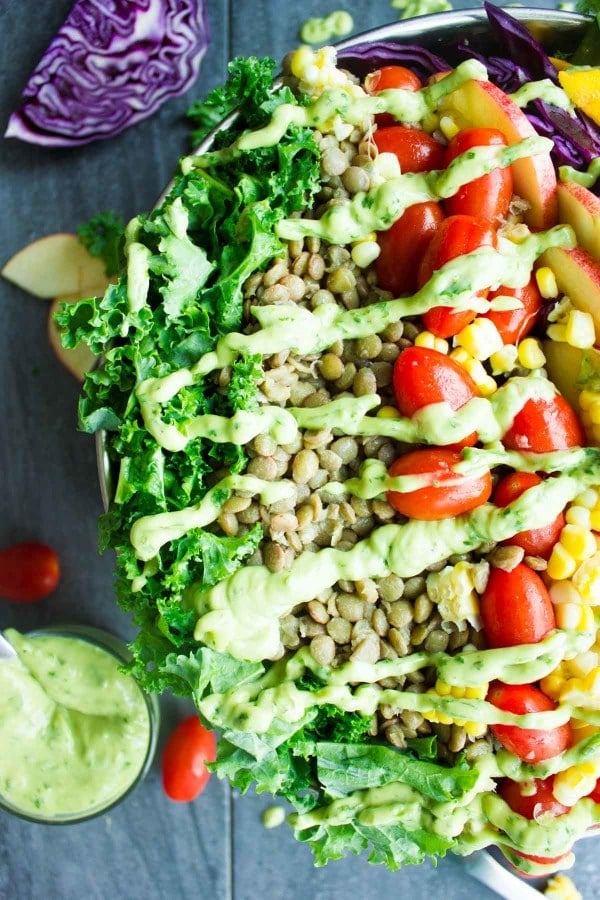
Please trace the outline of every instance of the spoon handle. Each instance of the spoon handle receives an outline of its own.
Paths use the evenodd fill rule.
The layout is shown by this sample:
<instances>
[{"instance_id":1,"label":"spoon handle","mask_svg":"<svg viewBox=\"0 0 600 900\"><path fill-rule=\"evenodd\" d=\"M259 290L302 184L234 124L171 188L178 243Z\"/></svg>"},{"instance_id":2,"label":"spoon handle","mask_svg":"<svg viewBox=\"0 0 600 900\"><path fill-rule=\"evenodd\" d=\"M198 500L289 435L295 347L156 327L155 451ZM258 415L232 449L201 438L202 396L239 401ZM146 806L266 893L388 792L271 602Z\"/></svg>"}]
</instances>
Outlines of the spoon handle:
<instances>
[{"instance_id":1,"label":"spoon handle","mask_svg":"<svg viewBox=\"0 0 600 900\"><path fill-rule=\"evenodd\" d=\"M465 858L462 862L467 873L480 882L484 884L505 900L540 900L541 893L505 868L486 852L479 851L470 856Z\"/></svg>"}]
</instances>

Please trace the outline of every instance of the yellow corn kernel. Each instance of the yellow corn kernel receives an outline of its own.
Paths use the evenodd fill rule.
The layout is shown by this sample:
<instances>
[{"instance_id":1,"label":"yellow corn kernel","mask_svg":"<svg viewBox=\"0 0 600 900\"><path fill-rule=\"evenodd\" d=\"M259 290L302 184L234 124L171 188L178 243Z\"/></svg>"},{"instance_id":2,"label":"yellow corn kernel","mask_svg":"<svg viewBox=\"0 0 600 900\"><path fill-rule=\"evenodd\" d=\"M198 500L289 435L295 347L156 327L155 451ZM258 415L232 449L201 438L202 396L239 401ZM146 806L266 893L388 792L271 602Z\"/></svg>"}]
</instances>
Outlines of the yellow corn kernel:
<instances>
[{"instance_id":1,"label":"yellow corn kernel","mask_svg":"<svg viewBox=\"0 0 600 900\"><path fill-rule=\"evenodd\" d=\"M544 694L554 700L558 700L565 685L566 681L562 671L559 666L558 668L540 680L540 687Z\"/></svg>"},{"instance_id":2,"label":"yellow corn kernel","mask_svg":"<svg viewBox=\"0 0 600 900\"><path fill-rule=\"evenodd\" d=\"M586 632L595 628L595 623L593 611L590 607L573 603L563 603L555 606L555 611L557 626L562 629L582 632Z\"/></svg>"},{"instance_id":3,"label":"yellow corn kernel","mask_svg":"<svg viewBox=\"0 0 600 900\"><path fill-rule=\"evenodd\" d=\"M444 115L440 117L439 123L439 127L445 137L449 142L458 133L460 129L456 122L449 116Z\"/></svg>"},{"instance_id":4,"label":"yellow corn kernel","mask_svg":"<svg viewBox=\"0 0 600 900\"><path fill-rule=\"evenodd\" d=\"M565 517L567 523L589 529L591 526L591 513L589 509L584 506L573 504L566 510Z\"/></svg>"},{"instance_id":5,"label":"yellow corn kernel","mask_svg":"<svg viewBox=\"0 0 600 900\"><path fill-rule=\"evenodd\" d=\"M444 713L440 712L438 712L438 721L440 724L444 724L448 725L453 724L453 719L448 715Z\"/></svg>"},{"instance_id":6,"label":"yellow corn kernel","mask_svg":"<svg viewBox=\"0 0 600 900\"><path fill-rule=\"evenodd\" d=\"M574 677L584 678L590 674L594 669L598 669L599 663L598 653L590 650L579 653L575 657L568 661L568 670Z\"/></svg>"},{"instance_id":7,"label":"yellow corn kernel","mask_svg":"<svg viewBox=\"0 0 600 900\"><path fill-rule=\"evenodd\" d=\"M557 543L553 548L551 555L548 561L547 572L548 576L553 580L559 581L571 577L575 571L577 566L575 560L570 555L561 543Z\"/></svg>"},{"instance_id":8,"label":"yellow corn kernel","mask_svg":"<svg viewBox=\"0 0 600 900\"><path fill-rule=\"evenodd\" d=\"M594 401L598 399L598 392L593 391L585 389L579 394L579 404L581 409L584 410L588 409Z\"/></svg>"},{"instance_id":9,"label":"yellow corn kernel","mask_svg":"<svg viewBox=\"0 0 600 900\"><path fill-rule=\"evenodd\" d=\"M528 227L525 223L515 223L517 224L507 225L503 230L503 236L514 243L521 243L529 237L531 233Z\"/></svg>"},{"instance_id":10,"label":"yellow corn kernel","mask_svg":"<svg viewBox=\"0 0 600 900\"><path fill-rule=\"evenodd\" d=\"M489 686L489 682L479 686L466 688L464 694L465 699L485 699L488 692Z\"/></svg>"},{"instance_id":11,"label":"yellow corn kernel","mask_svg":"<svg viewBox=\"0 0 600 900\"><path fill-rule=\"evenodd\" d=\"M567 330L565 324L556 324L556 323L548 326L546 333L548 338L549 338L553 341L567 343Z\"/></svg>"},{"instance_id":12,"label":"yellow corn kernel","mask_svg":"<svg viewBox=\"0 0 600 900\"><path fill-rule=\"evenodd\" d=\"M491 365L493 374L497 375L512 371L517 362L518 354L515 344L507 344L490 356L489 361Z\"/></svg>"},{"instance_id":13,"label":"yellow corn kernel","mask_svg":"<svg viewBox=\"0 0 600 900\"><path fill-rule=\"evenodd\" d=\"M549 900L583 900L582 896L571 879L563 873L558 873L550 878L544 890L544 896Z\"/></svg>"},{"instance_id":14,"label":"yellow corn kernel","mask_svg":"<svg viewBox=\"0 0 600 900\"><path fill-rule=\"evenodd\" d=\"M589 422L596 425L600 423L600 397L598 394L596 398L583 412L589 417Z\"/></svg>"},{"instance_id":15,"label":"yellow corn kernel","mask_svg":"<svg viewBox=\"0 0 600 900\"><path fill-rule=\"evenodd\" d=\"M553 604L559 604L568 603L581 604L583 601L580 593L571 581L564 579L565 580L554 581L549 588L549 593Z\"/></svg>"},{"instance_id":16,"label":"yellow corn kernel","mask_svg":"<svg viewBox=\"0 0 600 900\"><path fill-rule=\"evenodd\" d=\"M535 338L526 338L520 342L517 348L519 361L523 367L530 369L539 368L544 365L546 360L540 344Z\"/></svg>"},{"instance_id":17,"label":"yellow corn kernel","mask_svg":"<svg viewBox=\"0 0 600 900\"><path fill-rule=\"evenodd\" d=\"M581 562L572 577L572 583L579 593L583 602L591 606L600 606L600 554L597 550L592 556Z\"/></svg>"},{"instance_id":18,"label":"yellow corn kernel","mask_svg":"<svg viewBox=\"0 0 600 900\"><path fill-rule=\"evenodd\" d=\"M449 356L453 359L460 365L464 368L473 358L465 349L461 347L457 347L450 352Z\"/></svg>"},{"instance_id":19,"label":"yellow corn kernel","mask_svg":"<svg viewBox=\"0 0 600 900\"><path fill-rule=\"evenodd\" d=\"M309 66L314 65L314 52L307 46L300 46L292 55L290 63L290 68L293 75L299 79L303 78L305 71Z\"/></svg>"},{"instance_id":20,"label":"yellow corn kernel","mask_svg":"<svg viewBox=\"0 0 600 900\"><path fill-rule=\"evenodd\" d=\"M596 546L595 539L591 531L580 526L571 524L566 524L563 528L560 535L560 543L571 557L577 561L581 561L593 555L596 551Z\"/></svg>"},{"instance_id":21,"label":"yellow corn kernel","mask_svg":"<svg viewBox=\"0 0 600 900\"><path fill-rule=\"evenodd\" d=\"M558 801L566 806L573 806L577 801L591 792L596 785L598 764L593 762L585 762L570 767L560 772L555 775L552 790L553 795Z\"/></svg>"},{"instance_id":22,"label":"yellow corn kernel","mask_svg":"<svg viewBox=\"0 0 600 900\"><path fill-rule=\"evenodd\" d=\"M441 679L438 678L435 687L435 691L441 696L450 696L453 692L452 686L448 684Z\"/></svg>"},{"instance_id":23,"label":"yellow corn kernel","mask_svg":"<svg viewBox=\"0 0 600 900\"><path fill-rule=\"evenodd\" d=\"M380 407L376 414L377 417L382 418L391 418L393 419L400 418L400 414L398 409L390 405L385 405Z\"/></svg>"},{"instance_id":24,"label":"yellow corn kernel","mask_svg":"<svg viewBox=\"0 0 600 900\"><path fill-rule=\"evenodd\" d=\"M547 266L543 266L536 270L535 275L538 288L543 298L548 299L553 299L557 297L559 293L555 276L552 270Z\"/></svg>"},{"instance_id":25,"label":"yellow corn kernel","mask_svg":"<svg viewBox=\"0 0 600 900\"><path fill-rule=\"evenodd\" d=\"M595 340L595 332L594 321L590 313L576 309L572 309L569 313L566 324L566 341L572 346L582 349L586 349L594 346Z\"/></svg>"},{"instance_id":26,"label":"yellow corn kernel","mask_svg":"<svg viewBox=\"0 0 600 900\"><path fill-rule=\"evenodd\" d=\"M414 341L415 346L423 347L436 350L441 353L448 354L449 348L448 342L444 339L439 337L428 331L423 331L417 335Z\"/></svg>"},{"instance_id":27,"label":"yellow corn kernel","mask_svg":"<svg viewBox=\"0 0 600 900\"><path fill-rule=\"evenodd\" d=\"M380 254L381 249L376 240L372 241L363 241L359 242L352 247L351 253L351 257L356 266L360 268L366 268L376 260Z\"/></svg>"},{"instance_id":28,"label":"yellow corn kernel","mask_svg":"<svg viewBox=\"0 0 600 900\"><path fill-rule=\"evenodd\" d=\"M466 734L470 737L475 738L482 737L486 733L487 729L487 725L480 723L467 721L464 726Z\"/></svg>"},{"instance_id":29,"label":"yellow corn kernel","mask_svg":"<svg viewBox=\"0 0 600 900\"><path fill-rule=\"evenodd\" d=\"M600 510L592 510L590 516L590 526L593 531L600 531Z\"/></svg>"},{"instance_id":30,"label":"yellow corn kernel","mask_svg":"<svg viewBox=\"0 0 600 900\"><path fill-rule=\"evenodd\" d=\"M503 346L503 341L494 323L489 319L478 317L460 331L455 338L457 344L462 347L473 357L478 360L486 360L494 353L500 350Z\"/></svg>"}]
</instances>

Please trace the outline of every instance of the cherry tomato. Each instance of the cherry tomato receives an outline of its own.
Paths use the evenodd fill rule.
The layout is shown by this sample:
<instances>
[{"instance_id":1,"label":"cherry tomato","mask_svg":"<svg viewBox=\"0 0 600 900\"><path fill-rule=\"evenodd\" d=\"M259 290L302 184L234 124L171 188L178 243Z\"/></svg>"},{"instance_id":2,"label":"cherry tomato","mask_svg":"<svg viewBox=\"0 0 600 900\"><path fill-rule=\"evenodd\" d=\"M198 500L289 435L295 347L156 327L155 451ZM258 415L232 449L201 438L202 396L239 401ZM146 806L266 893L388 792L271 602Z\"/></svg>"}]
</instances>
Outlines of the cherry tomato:
<instances>
[{"instance_id":1,"label":"cherry tomato","mask_svg":"<svg viewBox=\"0 0 600 900\"><path fill-rule=\"evenodd\" d=\"M559 539L560 533L565 523L565 518L562 512L553 521L542 527L523 531L516 534L502 543L515 545L521 547L527 555L538 556L548 559L554 546ZM494 491L492 500L497 507L505 507L516 499L529 488L542 483L542 479L534 473L515 472L504 477L497 485Z\"/></svg>"},{"instance_id":2,"label":"cherry tomato","mask_svg":"<svg viewBox=\"0 0 600 900\"><path fill-rule=\"evenodd\" d=\"M515 417L512 425L503 438L503 445L509 449L539 453L561 450L584 445L585 441L583 429L574 410L560 394L556 394L552 400L547 400L534 398L527 401Z\"/></svg>"},{"instance_id":3,"label":"cherry tomato","mask_svg":"<svg viewBox=\"0 0 600 900\"><path fill-rule=\"evenodd\" d=\"M412 91L417 91L422 87L422 83L419 77L411 70L405 67L397 65L388 65L380 68L366 75L364 82L364 89L369 94L375 94L383 90L390 89L400 89Z\"/></svg>"},{"instance_id":4,"label":"cherry tomato","mask_svg":"<svg viewBox=\"0 0 600 900\"><path fill-rule=\"evenodd\" d=\"M429 448L413 451L402 456L389 467L389 476L420 475L429 476L427 486L405 493L389 491L387 495L388 502L398 512L410 518L433 521L455 516L475 508L485 502L491 494L492 482L490 472L480 476L469 476L456 474L453 467L462 460L460 451L448 448Z\"/></svg>"},{"instance_id":5,"label":"cherry tomato","mask_svg":"<svg viewBox=\"0 0 600 900\"><path fill-rule=\"evenodd\" d=\"M488 297L490 301L499 296L512 296L518 299L522 305L517 309L502 311L489 310L483 315L494 323L505 344L515 344L529 333L544 302L534 277L532 277L528 284L520 288L514 288L502 287L495 291L489 292Z\"/></svg>"},{"instance_id":6,"label":"cherry tomato","mask_svg":"<svg viewBox=\"0 0 600 900\"><path fill-rule=\"evenodd\" d=\"M444 203L447 215L463 214L477 216L490 220L497 224L506 217L513 193L513 179L510 167L496 169L462 186L455 195L447 199ZM499 131L492 128L469 128L458 132L451 140L446 150L444 163L446 168L457 157L475 147L486 146L507 146L506 137Z\"/></svg>"},{"instance_id":7,"label":"cherry tomato","mask_svg":"<svg viewBox=\"0 0 600 900\"><path fill-rule=\"evenodd\" d=\"M480 600L480 611L486 640L489 647L494 648L517 646L521 644L537 643L556 628L554 609L547 589L541 577L527 565L521 563L510 571L491 567L487 584Z\"/></svg>"},{"instance_id":8,"label":"cherry tomato","mask_svg":"<svg viewBox=\"0 0 600 900\"><path fill-rule=\"evenodd\" d=\"M441 205L434 200L410 206L396 222L386 231L379 232L377 238L381 253L375 261L375 269L380 287L391 292L395 296L416 291L418 266L430 242L444 218Z\"/></svg>"},{"instance_id":9,"label":"cherry tomato","mask_svg":"<svg viewBox=\"0 0 600 900\"><path fill-rule=\"evenodd\" d=\"M530 820L537 819L542 815L548 815L554 817L563 815L569 811L570 807L565 806L556 799L553 794L554 776L543 779L534 779L527 782L527 793L523 794L524 785L507 778L502 779L498 784L497 793L509 806L516 813Z\"/></svg>"},{"instance_id":10,"label":"cherry tomato","mask_svg":"<svg viewBox=\"0 0 600 900\"><path fill-rule=\"evenodd\" d=\"M461 408L470 400L479 395L476 385L466 371L448 356L435 350L422 347L413 346L402 351L396 360L393 372L393 383L397 406L402 415L411 417L424 406L445 401L455 411ZM477 433L473 432L461 442L451 445L456 447L471 446L477 442Z\"/></svg>"},{"instance_id":11,"label":"cherry tomato","mask_svg":"<svg viewBox=\"0 0 600 900\"><path fill-rule=\"evenodd\" d=\"M398 125L394 125L376 129L373 139L380 153L387 152L395 154L400 162L401 173L418 173L443 168L444 148L433 136L419 129Z\"/></svg>"},{"instance_id":12,"label":"cherry tomato","mask_svg":"<svg viewBox=\"0 0 600 900\"><path fill-rule=\"evenodd\" d=\"M190 716L179 723L168 739L162 755L162 781L165 792L170 799L181 802L188 802L196 798L205 787L210 777L210 773L206 766L206 762L213 762L216 757L216 738L214 733L203 726L197 716Z\"/></svg>"},{"instance_id":13,"label":"cherry tomato","mask_svg":"<svg viewBox=\"0 0 600 900\"><path fill-rule=\"evenodd\" d=\"M490 727L495 736L504 748L526 762L535 763L557 756L572 744L572 726L568 723L549 729L522 728L518 726L497 724ZM556 704L534 685L511 685L496 681L490 685L487 700L499 709L518 714L525 714L550 711L556 709Z\"/></svg>"},{"instance_id":14,"label":"cherry tomato","mask_svg":"<svg viewBox=\"0 0 600 900\"><path fill-rule=\"evenodd\" d=\"M417 281L419 287L424 285L435 271L451 260L485 246L495 247L497 242L496 230L492 223L476 216L456 215L444 219L427 248L419 266ZM447 338L456 334L474 318L476 314L473 310L455 310L445 305L430 310L423 315L425 327L439 337ZM486 296L487 292L482 290L480 296Z\"/></svg>"},{"instance_id":15,"label":"cherry tomato","mask_svg":"<svg viewBox=\"0 0 600 900\"><path fill-rule=\"evenodd\" d=\"M40 600L55 590L60 578L60 566L58 556L52 548L44 544L32 542L26 542L12 545L0 552L0 598L14 602L30 602Z\"/></svg>"},{"instance_id":16,"label":"cherry tomato","mask_svg":"<svg viewBox=\"0 0 600 900\"><path fill-rule=\"evenodd\" d=\"M547 857L528 854L515 850L511 850L512 853L521 858L535 863L541 865L550 866L558 863L565 859L569 855L570 851L555 857ZM517 871L520 871L518 867L514 866ZM534 874L528 877L535 877Z\"/></svg>"},{"instance_id":17,"label":"cherry tomato","mask_svg":"<svg viewBox=\"0 0 600 900\"><path fill-rule=\"evenodd\" d=\"M590 798L596 803L600 803L600 779L598 779L594 788L592 792L587 796Z\"/></svg>"}]
</instances>

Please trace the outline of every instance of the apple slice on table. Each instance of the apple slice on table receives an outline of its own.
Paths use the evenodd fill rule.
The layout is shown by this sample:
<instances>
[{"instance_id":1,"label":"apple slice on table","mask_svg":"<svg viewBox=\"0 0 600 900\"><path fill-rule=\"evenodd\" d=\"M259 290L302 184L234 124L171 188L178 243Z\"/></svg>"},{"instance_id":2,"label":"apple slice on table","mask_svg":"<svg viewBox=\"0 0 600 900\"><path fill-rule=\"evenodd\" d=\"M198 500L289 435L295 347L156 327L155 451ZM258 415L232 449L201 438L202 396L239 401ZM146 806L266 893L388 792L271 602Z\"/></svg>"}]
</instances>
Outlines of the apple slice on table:
<instances>
[{"instance_id":1,"label":"apple slice on table","mask_svg":"<svg viewBox=\"0 0 600 900\"><path fill-rule=\"evenodd\" d=\"M600 260L600 199L584 186L575 182L558 182L557 189L559 222L571 225L575 233L578 244L590 253L596 260Z\"/></svg>"},{"instance_id":2,"label":"apple slice on table","mask_svg":"<svg viewBox=\"0 0 600 900\"><path fill-rule=\"evenodd\" d=\"M554 273L558 287L561 293L566 294L577 309L590 313L594 321L596 336L600 335L600 262L595 259L584 249L580 247L570 249L555 247L546 251L540 259L541 263L550 267Z\"/></svg>"},{"instance_id":3,"label":"apple slice on table","mask_svg":"<svg viewBox=\"0 0 600 900\"><path fill-rule=\"evenodd\" d=\"M442 114L451 116L459 128L484 127L497 129L503 133L510 146L536 134L535 130L520 107L503 91L488 81L469 80L444 98L441 103ZM516 160L511 166L515 193L529 203L529 208L525 214L525 219L530 228L545 229L553 226L557 220L557 184L554 166L549 153Z\"/></svg>"},{"instance_id":4,"label":"apple slice on table","mask_svg":"<svg viewBox=\"0 0 600 900\"><path fill-rule=\"evenodd\" d=\"M46 236L27 245L11 257L0 272L3 277L27 292L41 299L50 299L60 296L77 294L81 297L89 296L98 285L107 282L103 262L100 258L92 256L75 235L70 233L55 233Z\"/></svg>"}]
</instances>

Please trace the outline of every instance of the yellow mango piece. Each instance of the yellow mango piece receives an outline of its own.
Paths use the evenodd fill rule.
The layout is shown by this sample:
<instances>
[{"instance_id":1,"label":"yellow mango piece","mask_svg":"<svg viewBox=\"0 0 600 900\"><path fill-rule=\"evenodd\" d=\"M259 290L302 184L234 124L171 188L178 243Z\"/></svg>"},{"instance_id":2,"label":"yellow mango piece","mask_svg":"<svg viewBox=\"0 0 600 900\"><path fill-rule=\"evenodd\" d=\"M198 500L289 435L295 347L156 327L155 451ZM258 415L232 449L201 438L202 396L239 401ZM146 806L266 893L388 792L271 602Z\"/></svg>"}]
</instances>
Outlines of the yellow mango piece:
<instances>
[{"instance_id":1,"label":"yellow mango piece","mask_svg":"<svg viewBox=\"0 0 600 900\"><path fill-rule=\"evenodd\" d=\"M600 68L591 68L579 69L573 68L559 71L558 76L560 84L573 103L600 125Z\"/></svg>"}]
</instances>

